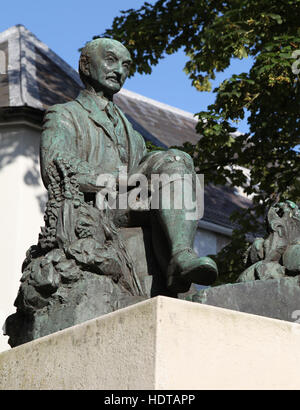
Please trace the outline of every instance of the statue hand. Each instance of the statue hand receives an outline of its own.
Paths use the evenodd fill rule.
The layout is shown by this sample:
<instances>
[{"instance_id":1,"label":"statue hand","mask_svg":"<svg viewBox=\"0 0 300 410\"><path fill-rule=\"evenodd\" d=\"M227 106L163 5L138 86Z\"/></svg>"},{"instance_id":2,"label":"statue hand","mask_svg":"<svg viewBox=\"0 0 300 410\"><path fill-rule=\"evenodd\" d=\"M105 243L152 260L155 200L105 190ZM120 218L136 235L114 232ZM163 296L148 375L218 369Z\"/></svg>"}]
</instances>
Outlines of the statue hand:
<instances>
[{"instance_id":1,"label":"statue hand","mask_svg":"<svg viewBox=\"0 0 300 410\"><path fill-rule=\"evenodd\" d=\"M265 255L264 248L264 242L265 242L263 238L256 238L252 244L248 249L245 256L245 260L244 261L247 266L249 266L259 261L264 259Z\"/></svg>"},{"instance_id":2,"label":"statue hand","mask_svg":"<svg viewBox=\"0 0 300 410\"><path fill-rule=\"evenodd\" d=\"M107 191L115 192L117 188L117 180L113 174L101 174L97 176L96 175L82 174L78 174L77 179L81 192L91 192L96 193L104 189Z\"/></svg>"},{"instance_id":3,"label":"statue hand","mask_svg":"<svg viewBox=\"0 0 300 410\"><path fill-rule=\"evenodd\" d=\"M97 184L97 176L95 175L78 174L77 177L77 183L78 181L80 191L85 192L95 193L102 189L104 187Z\"/></svg>"}]
</instances>

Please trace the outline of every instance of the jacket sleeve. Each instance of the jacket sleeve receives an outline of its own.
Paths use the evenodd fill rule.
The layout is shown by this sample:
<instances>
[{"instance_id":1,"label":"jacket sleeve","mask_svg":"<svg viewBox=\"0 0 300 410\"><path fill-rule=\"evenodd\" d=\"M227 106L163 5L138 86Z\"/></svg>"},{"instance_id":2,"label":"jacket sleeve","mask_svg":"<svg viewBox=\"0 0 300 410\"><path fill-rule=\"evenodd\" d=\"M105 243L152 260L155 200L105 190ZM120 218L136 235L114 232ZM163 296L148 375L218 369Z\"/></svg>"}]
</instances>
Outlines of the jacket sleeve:
<instances>
[{"instance_id":1,"label":"jacket sleeve","mask_svg":"<svg viewBox=\"0 0 300 410\"><path fill-rule=\"evenodd\" d=\"M71 112L66 109L64 105L54 105L48 109L45 115L43 125L43 130L41 138L40 154L41 164L41 172L43 181L46 187L49 185L49 171L52 166L60 161L71 167L74 174L78 174L89 175L90 179L96 178L96 172L92 166L87 162L78 157L76 153L75 139L77 135L77 131L75 127Z\"/></svg>"},{"instance_id":2,"label":"jacket sleeve","mask_svg":"<svg viewBox=\"0 0 300 410\"><path fill-rule=\"evenodd\" d=\"M147 150L145 141L144 137L139 133L140 132L134 131L136 135L136 138L139 142L139 150L141 154L142 158L143 157L147 154Z\"/></svg>"}]
</instances>

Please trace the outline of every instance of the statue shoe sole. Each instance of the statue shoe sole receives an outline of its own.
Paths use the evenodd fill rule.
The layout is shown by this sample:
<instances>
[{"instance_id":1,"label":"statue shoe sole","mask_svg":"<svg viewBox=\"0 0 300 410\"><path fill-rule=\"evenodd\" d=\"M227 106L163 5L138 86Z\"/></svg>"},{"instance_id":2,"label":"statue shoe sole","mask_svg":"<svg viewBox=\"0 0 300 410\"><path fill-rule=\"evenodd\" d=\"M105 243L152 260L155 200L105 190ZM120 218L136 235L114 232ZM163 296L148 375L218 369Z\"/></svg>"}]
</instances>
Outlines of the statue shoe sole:
<instances>
[{"instance_id":1,"label":"statue shoe sole","mask_svg":"<svg viewBox=\"0 0 300 410\"><path fill-rule=\"evenodd\" d=\"M167 285L168 289L173 292L180 293L184 293L188 291L192 283L200 285L207 286L211 285L216 279L218 274L218 270L216 265L214 261L207 257L200 257L202 258L197 258L188 265L190 266L186 266L184 270L179 271L178 267L173 274L168 273Z\"/></svg>"}]
</instances>

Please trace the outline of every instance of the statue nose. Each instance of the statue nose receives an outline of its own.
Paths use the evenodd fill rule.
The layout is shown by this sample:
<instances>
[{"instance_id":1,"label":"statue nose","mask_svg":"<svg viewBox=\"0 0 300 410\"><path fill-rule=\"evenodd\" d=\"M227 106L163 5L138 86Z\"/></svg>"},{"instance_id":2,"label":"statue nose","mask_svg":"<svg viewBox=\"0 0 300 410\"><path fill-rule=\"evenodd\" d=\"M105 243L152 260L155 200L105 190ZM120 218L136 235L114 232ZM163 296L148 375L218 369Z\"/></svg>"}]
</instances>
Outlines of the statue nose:
<instances>
[{"instance_id":1,"label":"statue nose","mask_svg":"<svg viewBox=\"0 0 300 410\"><path fill-rule=\"evenodd\" d=\"M120 76L121 76L123 72L123 68L121 63L118 63L115 67L114 72L115 70L115 73L119 75Z\"/></svg>"},{"instance_id":2,"label":"statue nose","mask_svg":"<svg viewBox=\"0 0 300 410\"><path fill-rule=\"evenodd\" d=\"M118 79L124 78L125 76L125 79L127 75L126 71L123 66L121 62L117 64L114 69L114 73L118 76Z\"/></svg>"}]
</instances>

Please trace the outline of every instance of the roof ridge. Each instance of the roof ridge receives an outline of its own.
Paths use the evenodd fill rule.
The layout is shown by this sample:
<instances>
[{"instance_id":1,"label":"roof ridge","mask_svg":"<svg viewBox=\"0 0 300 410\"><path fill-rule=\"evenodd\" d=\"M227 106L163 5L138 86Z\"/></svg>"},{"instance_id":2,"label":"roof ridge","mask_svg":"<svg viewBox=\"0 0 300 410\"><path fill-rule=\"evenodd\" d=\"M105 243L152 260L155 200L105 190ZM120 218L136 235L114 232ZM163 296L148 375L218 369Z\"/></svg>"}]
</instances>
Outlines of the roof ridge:
<instances>
[{"instance_id":1,"label":"roof ridge","mask_svg":"<svg viewBox=\"0 0 300 410\"><path fill-rule=\"evenodd\" d=\"M49 47L49 46L40 40L29 30L23 24L18 24L0 32L0 43L7 43L7 56L8 60L7 71L9 87L8 105L13 106L21 106L28 105L35 108L43 110L44 108L43 102L40 97L40 92L37 74L37 62L38 54L42 54L48 59L50 63L54 65L60 69L62 74L68 77L79 88L83 87L78 72L53 51Z\"/></svg>"},{"instance_id":2,"label":"roof ridge","mask_svg":"<svg viewBox=\"0 0 300 410\"><path fill-rule=\"evenodd\" d=\"M16 25L12 26L1 32L0 33L0 41L3 41L8 40L9 37L16 32L19 33L19 27L23 25Z\"/></svg>"},{"instance_id":3,"label":"roof ridge","mask_svg":"<svg viewBox=\"0 0 300 410\"><path fill-rule=\"evenodd\" d=\"M23 25L19 25L20 27L26 34L27 35L32 38L36 46L42 49L42 50L46 55L48 57L57 65L68 75L76 82L78 83L78 85L82 87L83 85L80 79L78 72L49 47L46 43L42 42L38 37L24 26Z\"/></svg>"},{"instance_id":4,"label":"roof ridge","mask_svg":"<svg viewBox=\"0 0 300 410\"><path fill-rule=\"evenodd\" d=\"M80 79L78 72L70 65L57 54L45 43L38 38L33 32L28 29L22 24L19 24L12 26L5 30L0 33L0 41L9 40L14 34L31 40L35 46L39 47L46 55L48 57L57 65L68 75L80 86L82 87L83 85Z\"/></svg>"}]
</instances>

